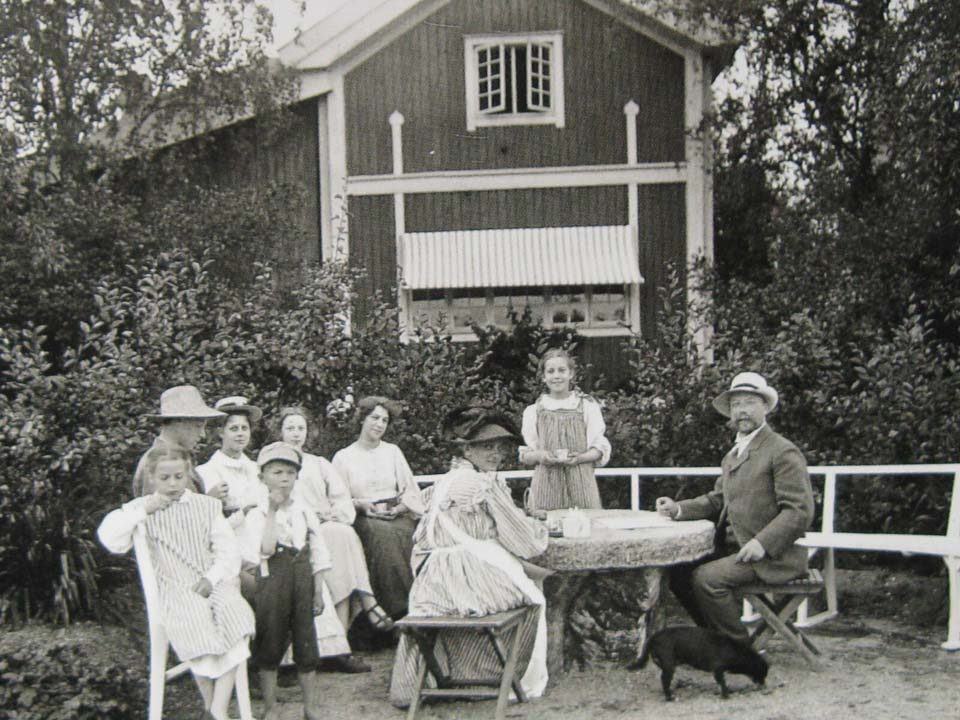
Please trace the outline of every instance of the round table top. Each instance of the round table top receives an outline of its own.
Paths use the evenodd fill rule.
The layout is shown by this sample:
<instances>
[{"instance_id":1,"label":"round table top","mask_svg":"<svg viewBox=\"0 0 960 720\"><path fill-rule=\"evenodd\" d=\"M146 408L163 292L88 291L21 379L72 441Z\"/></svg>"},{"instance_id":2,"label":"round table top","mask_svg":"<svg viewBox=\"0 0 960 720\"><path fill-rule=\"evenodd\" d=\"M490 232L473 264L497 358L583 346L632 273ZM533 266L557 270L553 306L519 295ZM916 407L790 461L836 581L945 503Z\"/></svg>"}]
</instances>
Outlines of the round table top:
<instances>
[{"instance_id":1,"label":"round table top","mask_svg":"<svg viewBox=\"0 0 960 720\"><path fill-rule=\"evenodd\" d=\"M714 524L708 520L674 521L651 511L613 510L582 510L591 519L591 536L582 538L551 537L546 552L531 561L544 567L564 571L583 571L664 566L695 560L712 552L714 548ZM610 519L609 526L604 525L604 519ZM624 525L640 526L628 529Z\"/></svg>"}]
</instances>

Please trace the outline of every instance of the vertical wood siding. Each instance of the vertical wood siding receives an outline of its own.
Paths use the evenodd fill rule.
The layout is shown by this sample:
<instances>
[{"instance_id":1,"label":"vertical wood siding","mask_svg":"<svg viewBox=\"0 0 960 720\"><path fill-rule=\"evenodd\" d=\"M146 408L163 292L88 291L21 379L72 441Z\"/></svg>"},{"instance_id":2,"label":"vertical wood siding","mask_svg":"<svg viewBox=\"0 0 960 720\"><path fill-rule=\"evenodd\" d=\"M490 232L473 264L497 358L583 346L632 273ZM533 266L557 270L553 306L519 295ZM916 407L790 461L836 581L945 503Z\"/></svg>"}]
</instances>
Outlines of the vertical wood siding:
<instances>
[{"instance_id":1,"label":"vertical wood siding","mask_svg":"<svg viewBox=\"0 0 960 720\"><path fill-rule=\"evenodd\" d=\"M409 172L623 163L626 157L624 104L631 99L638 103L637 142L639 162L683 161L684 155L684 59L578 0L455 0L350 72L345 79L348 172L351 176L392 172L391 132L387 119L395 109L403 114L404 169ZM464 34L560 30L564 36L565 127L524 126L466 129L464 73ZM627 223L626 189L611 187L407 195L405 199L406 231L615 224ZM640 269L647 281L641 291L641 321L646 335L653 331L657 287L664 281L666 261L685 258L684 189L682 185L640 187ZM396 267L392 197L350 198L351 262L368 270L368 290L395 291ZM600 372L623 372L615 350L619 340L590 339L584 350Z\"/></svg>"},{"instance_id":2,"label":"vertical wood siding","mask_svg":"<svg viewBox=\"0 0 960 720\"><path fill-rule=\"evenodd\" d=\"M212 187L243 189L260 188L271 184L286 185L299 195L297 224L303 235L296 247L285 247L280 255L279 270L284 275L298 275L298 270L320 261L320 198L317 125L317 100L313 98L293 106L288 123L280 132L265 134L251 120L217 131L208 145L202 149L203 163L198 180Z\"/></svg>"},{"instance_id":3,"label":"vertical wood siding","mask_svg":"<svg viewBox=\"0 0 960 720\"><path fill-rule=\"evenodd\" d=\"M540 167L624 162L626 155L624 104L633 98L639 105L637 132L639 162L682 161L684 154L683 113L684 72L682 58L578 0L456 0L349 73L345 81L348 173L354 175L391 173L391 136L387 118L396 109L404 115L404 163L406 172L480 168ZM565 128L546 126L484 127L468 133L466 129L464 73L464 34L561 30L564 36Z\"/></svg>"}]
</instances>

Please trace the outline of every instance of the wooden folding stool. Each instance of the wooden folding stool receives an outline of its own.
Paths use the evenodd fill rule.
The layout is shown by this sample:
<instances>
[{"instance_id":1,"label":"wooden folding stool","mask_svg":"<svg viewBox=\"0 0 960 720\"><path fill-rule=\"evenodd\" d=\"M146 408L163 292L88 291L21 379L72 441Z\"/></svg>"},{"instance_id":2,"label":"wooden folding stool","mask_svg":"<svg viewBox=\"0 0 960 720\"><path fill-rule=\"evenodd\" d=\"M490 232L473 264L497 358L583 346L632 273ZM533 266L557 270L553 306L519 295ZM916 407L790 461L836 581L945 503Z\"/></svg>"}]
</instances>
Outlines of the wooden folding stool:
<instances>
[{"instance_id":1,"label":"wooden folding stool","mask_svg":"<svg viewBox=\"0 0 960 720\"><path fill-rule=\"evenodd\" d=\"M504 720L511 686L519 702L526 702L527 698L515 676L520 648L521 625L527 615L539 611L539 606L525 606L500 613L477 617L442 616L438 617L426 617L408 616L398 621L396 626L416 642L422 656L418 671L415 691L409 707L408 720L414 720L420 701L431 697L460 698L497 698L495 720ZM450 630L480 632L488 638L503 668L500 678L454 678L444 672L435 654L436 644L442 633ZM436 682L437 688L426 687L427 671L431 674ZM487 687L498 689L477 689Z\"/></svg>"},{"instance_id":2,"label":"wooden folding stool","mask_svg":"<svg viewBox=\"0 0 960 720\"><path fill-rule=\"evenodd\" d=\"M778 633L788 640L812 665L819 667L821 663L818 657L821 653L812 642L794 623L791 618L801 603L810 596L823 591L824 582L819 570L809 569L807 576L781 584L752 583L739 588L739 592L761 616L755 628L751 630L750 641L757 649L766 643L765 633Z\"/></svg>"}]
</instances>

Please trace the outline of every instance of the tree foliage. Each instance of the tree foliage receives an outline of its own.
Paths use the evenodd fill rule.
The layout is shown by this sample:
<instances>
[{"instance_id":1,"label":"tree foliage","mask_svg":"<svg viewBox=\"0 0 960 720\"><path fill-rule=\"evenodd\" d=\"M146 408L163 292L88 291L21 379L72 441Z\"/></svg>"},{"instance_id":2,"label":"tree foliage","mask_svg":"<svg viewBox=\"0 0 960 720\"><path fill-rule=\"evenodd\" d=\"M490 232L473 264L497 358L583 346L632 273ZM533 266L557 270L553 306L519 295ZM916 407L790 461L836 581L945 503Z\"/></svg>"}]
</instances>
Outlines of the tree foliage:
<instances>
[{"instance_id":1,"label":"tree foliage","mask_svg":"<svg viewBox=\"0 0 960 720\"><path fill-rule=\"evenodd\" d=\"M3 0L0 4L0 117L19 141L21 152L29 153L44 181L61 180L88 173L92 164L103 163L102 154L129 156L205 130L214 122L221 124L277 106L280 69L269 62L263 50L270 39L272 16L253 0L114 0L105 3L98 0ZM290 83L278 95L293 91Z\"/></svg>"}]
</instances>

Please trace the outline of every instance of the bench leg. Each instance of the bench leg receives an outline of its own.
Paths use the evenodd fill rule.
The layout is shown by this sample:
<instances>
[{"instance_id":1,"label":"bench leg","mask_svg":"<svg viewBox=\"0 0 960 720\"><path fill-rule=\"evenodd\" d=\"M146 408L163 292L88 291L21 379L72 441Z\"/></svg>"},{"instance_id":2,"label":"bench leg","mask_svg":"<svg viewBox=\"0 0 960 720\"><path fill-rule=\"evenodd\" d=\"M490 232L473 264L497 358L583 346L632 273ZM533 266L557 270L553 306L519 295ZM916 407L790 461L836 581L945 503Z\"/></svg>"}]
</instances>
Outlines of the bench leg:
<instances>
[{"instance_id":1,"label":"bench leg","mask_svg":"<svg viewBox=\"0 0 960 720\"><path fill-rule=\"evenodd\" d=\"M512 685L518 662L522 624L517 624L514 628L506 663L504 667L500 685L495 716L495 720L504 720L509 696L509 691ZM523 697L522 690L518 694L518 702Z\"/></svg>"},{"instance_id":2,"label":"bench leg","mask_svg":"<svg viewBox=\"0 0 960 720\"><path fill-rule=\"evenodd\" d=\"M417 678L413 695L408 709L407 720L414 720L421 698L421 693L426 680L427 668L427 664L425 659L422 655L418 664Z\"/></svg>"},{"instance_id":3,"label":"bench leg","mask_svg":"<svg viewBox=\"0 0 960 720\"><path fill-rule=\"evenodd\" d=\"M502 667L506 668L509 658L509 650L504 647L501 637L493 631L488 631L487 635L500 662ZM518 679L514 677L511 684L518 701L522 703L527 702L527 698L520 684ZM518 636L522 627L518 625L515 629L514 633Z\"/></svg>"},{"instance_id":4,"label":"bench leg","mask_svg":"<svg viewBox=\"0 0 960 720\"><path fill-rule=\"evenodd\" d=\"M812 643L803 636L792 623L785 622L778 613L775 606L767 597L760 595L751 595L749 599L756 609L763 617L767 624L793 644L809 663L818 668L821 664L817 656L811 649ZM779 611L788 617L803 600L803 596L795 596Z\"/></svg>"},{"instance_id":5,"label":"bench leg","mask_svg":"<svg viewBox=\"0 0 960 720\"><path fill-rule=\"evenodd\" d=\"M955 651L960 650L960 556L944 557L948 572L948 592L949 602L948 637L946 642L941 645L944 650Z\"/></svg>"}]
</instances>

